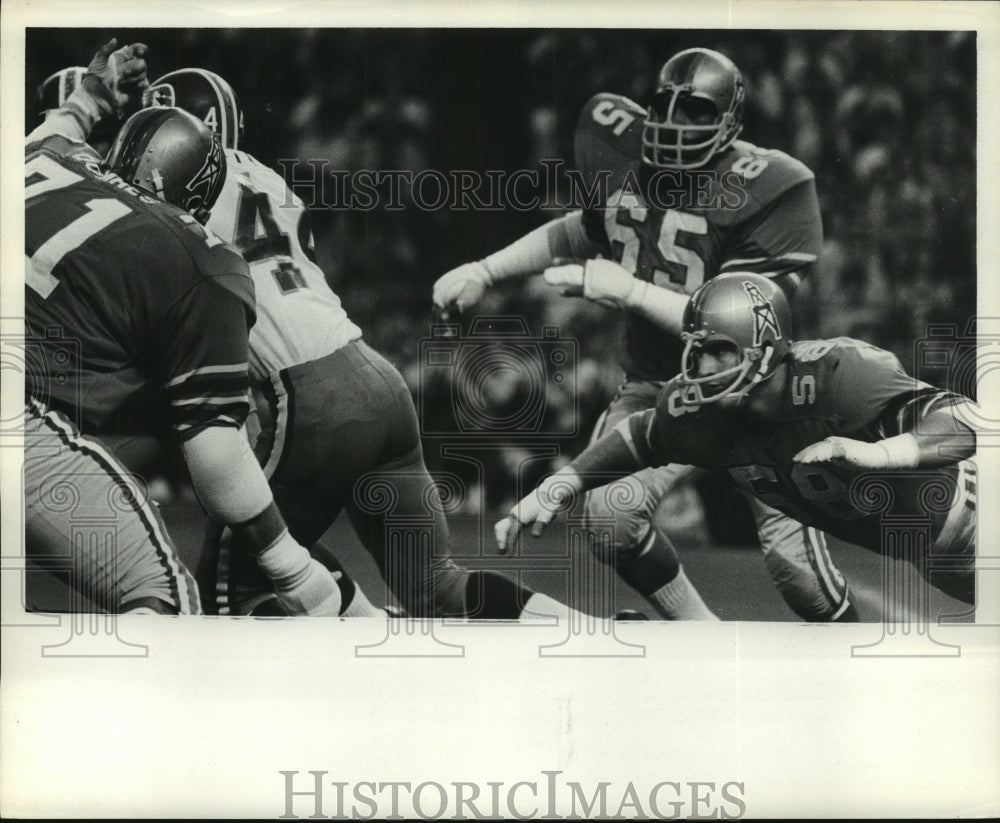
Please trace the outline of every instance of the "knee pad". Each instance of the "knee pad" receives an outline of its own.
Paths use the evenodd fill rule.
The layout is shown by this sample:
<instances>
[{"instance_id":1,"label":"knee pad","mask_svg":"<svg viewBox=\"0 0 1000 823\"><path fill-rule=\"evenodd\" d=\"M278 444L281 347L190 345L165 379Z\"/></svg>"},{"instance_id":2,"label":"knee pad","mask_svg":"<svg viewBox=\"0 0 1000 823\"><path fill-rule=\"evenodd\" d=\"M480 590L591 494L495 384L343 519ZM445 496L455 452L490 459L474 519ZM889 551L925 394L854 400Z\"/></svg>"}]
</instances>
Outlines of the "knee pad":
<instances>
[{"instance_id":1,"label":"knee pad","mask_svg":"<svg viewBox=\"0 0 1000 823\"><path fill-rule=\"evenodd\" d=\"M624 563L638 554L651 529L651 517L657 503L647 486L634 476L630 476L587 493L584 504L585 522L590 535L587 542L591 552L603 562L611 564Z\"/></svg>"}]
</instances>

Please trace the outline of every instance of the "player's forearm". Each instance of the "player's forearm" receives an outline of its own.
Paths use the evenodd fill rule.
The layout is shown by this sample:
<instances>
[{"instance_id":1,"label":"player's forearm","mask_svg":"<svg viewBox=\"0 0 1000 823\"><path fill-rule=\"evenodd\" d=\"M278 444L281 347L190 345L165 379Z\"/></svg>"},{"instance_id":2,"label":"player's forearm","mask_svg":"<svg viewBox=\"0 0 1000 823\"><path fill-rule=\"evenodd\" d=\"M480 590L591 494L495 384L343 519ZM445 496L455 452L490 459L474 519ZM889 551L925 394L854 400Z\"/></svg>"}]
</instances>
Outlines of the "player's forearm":
<instances>
[{"instance_id":1,"label":"player's forearm","mask_svg":"<svg viewBox=\"0 0 1000 823\"><path fill-rule=\"evenodd\" d=\"M232 427L215 426L204 429L182 446L194 488L207 513L216 520L232 528L241 545L247 546L253 554L258 555L279 543L287 533L286 525L274 502L270 487L242 432Z\"/></svg>"},{"instance_id":2,"label":"player's forearm","mask_svg":"<svg viewBox=\"0 0 1000 823\"><path fill-rule=\"evenodd\" d=\"M527 234L506 247L486 257L482 262L494 283L509 279L529 276L541 273L557 258L584 258L593 256L597 251L587 237L582 224L582 212L576 211L551 221Z\"/></svg>"},{"instance_id":3,"label":"player's forearm","mask_svg":"<svg viewBox=\"0 0 1000 823\"><path fill-rule=\"evenodd\" d=\"M567 468L580 477L578 491L589 491L628 476L648 466L622 433L621 429L616 427L586 449L572 461Z\"/></svg>"},{"instance_id":4,"label":"player's forearm","mask_svg":"<svg viewBox=\"0 0 1000 823\"><path fill-rule=\"evenodd\" d=\"M976 451L976 431L960 419L975 419L969 415L973 412L971 401L935 410L920 420L915 430L907 434L915 440L916 466L922 468L938 468L971 457Z\"/></svg>"},{"instance_id":5,"label":"player's forearm","mask_svg":"<svg viewBox=\"0 0 1000 823\"><path fill-rule=\"evenodd\" d=\"M90 90L85 83L78 87L60 107L49 114L45 121L29 134L25 142L29 144L56 135L64 137L75 142L85 142L89 137L96 123L112 111L110 103Z\"/></svg>"},{"instance_id":6,"label":"player's forearm","mask_svg":"<svg viewBox=\"0 0 1000 823\"><path fill-rule=\"evenodd\" d=\"M682 331L684 310L689 300L689 295L676 292L648 283L639 281L627 306L633 311L661 328L668 333L679 337Z\"/></svg>"},{"instance_id":7,"label":"player's forearm","mask_svg":"<svg viewBox=\"0 0 1000 823\"><path fill-rule=\"evenodd\" d=\"M270 488L242 432L230 427L215 427L204 429L182 445L184 454L196 493L209 514L232 528L235 544L247 547L275 587L280 603L292 614L338 614L340 606L339 590L335 580L291 535L273 499Z\"/></svg>"}]
</instances>

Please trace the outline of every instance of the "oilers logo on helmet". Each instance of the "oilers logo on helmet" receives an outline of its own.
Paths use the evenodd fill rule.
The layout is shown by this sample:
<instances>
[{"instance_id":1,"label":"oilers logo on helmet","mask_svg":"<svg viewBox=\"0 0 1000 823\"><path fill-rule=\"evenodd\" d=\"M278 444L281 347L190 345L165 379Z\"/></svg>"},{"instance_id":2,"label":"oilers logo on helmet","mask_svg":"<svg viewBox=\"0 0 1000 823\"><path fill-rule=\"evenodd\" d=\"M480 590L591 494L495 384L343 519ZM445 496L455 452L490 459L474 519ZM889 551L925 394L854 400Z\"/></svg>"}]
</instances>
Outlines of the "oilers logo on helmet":
<instances>
[{"instance_id":1,"label":"oilers logo on helmet","mask_svg":"<svg viewBox=\"0 0 1000 823\"><path fill-rule=\"evenodd\" d=\"M769 331L773 339L782 339L782 333L772 304L765 297L759 288L752 281L744 280L741 285L751 299L754 320L753 339L753 346L758 347L769 338L767 334Z\"/></svg>"},{"instance_id":2,"label":"oilers logo on helmet","mask_svg":"<svg viewBox=\"0 0 1000 823\"><path fill-rule=\"evenodd\" d=\"M154 193L159 197L189 212L200 222L205 223L222 189L226 170L226 162L219 138L203 123L189 113L179 108L155 107L141 110L128 119L119 132L109 154L107 163L110 169L124 180Z\"/></svg>"},{"instance_id":3,"label":"oilers logo on helmet","mask_svg":"<svg viewBox=\"0 0 1000 823\"><path fill-rule=\"evenodd\" d=\"M701 285L692 295L685 310L681 337L685 344L678 382L683 390L682 402L689 405L713 403L728 397L740 400L755 386L772 376L790 347L791 313L787 300L779 287L762 274L734 274L714 278ZM704 374L700 371L704 353L714 348L717 353L721 347L734 355L732 367Z\"/></svg>"},{"instance_id":4,"label":"oilers logo on helmet","mask_svg":"<svg viewBox=\"0 0 1000 823\"><path fill-rule=\"evenodd\" d=\"M221 190L224 167L221 143L217 137L213 137L210 148L201 167L186 185L185 189L190 195L186 200L185 208L193 212L211 208Z\"/></svg>"}]
</instances>

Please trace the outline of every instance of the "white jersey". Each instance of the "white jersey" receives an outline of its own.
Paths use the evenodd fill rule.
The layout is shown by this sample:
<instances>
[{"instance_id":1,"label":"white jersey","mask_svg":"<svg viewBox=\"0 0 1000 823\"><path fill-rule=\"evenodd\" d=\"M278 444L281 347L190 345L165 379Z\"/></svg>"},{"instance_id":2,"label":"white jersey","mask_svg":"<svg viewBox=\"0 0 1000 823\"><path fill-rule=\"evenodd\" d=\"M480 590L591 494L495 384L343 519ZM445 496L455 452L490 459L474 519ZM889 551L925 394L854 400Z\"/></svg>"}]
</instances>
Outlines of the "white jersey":
<instances>
[{"instance_id":1,"label":"white jersey","mask_svg":"<svg viewBox=\"0 0 1000 823\"><path fill-rule=\"evenodd\" d=\"M226 149L227 173L222 191L208 221L208 228L238 248L248 264L255 285L257 319L249 335L251 378L258 382L283 369L322 358L361 336L361 330L351 321L314 260L311 235L304 205L289 189L279 175L243 151Z\"/></svg>"}]
</instances>

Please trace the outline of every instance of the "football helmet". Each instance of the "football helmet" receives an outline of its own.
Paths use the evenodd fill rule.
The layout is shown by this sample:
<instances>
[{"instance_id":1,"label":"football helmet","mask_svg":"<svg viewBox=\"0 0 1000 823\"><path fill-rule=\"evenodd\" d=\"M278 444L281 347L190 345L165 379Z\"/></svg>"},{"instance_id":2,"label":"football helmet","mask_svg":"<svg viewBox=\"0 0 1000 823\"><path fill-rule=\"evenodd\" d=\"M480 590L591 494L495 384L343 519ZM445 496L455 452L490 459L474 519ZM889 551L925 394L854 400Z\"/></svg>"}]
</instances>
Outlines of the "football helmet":
<instances>
[{"instance_id":1,"label":"football helmet","mask_svg":"<svg viewBox=\"0 0 1000 823\"><path fill-rule=\"evenodd\" d=\"M700 405L731 397L741 400L755 386L772 376L789 353L791 342L791 310L787 299L779 287L764 275L735 273L718 276L706 282L693 293L684 312L681 338L684 343L679 380L682 402L688 405ZM702 375L699 362L704 353L717 355L726 350L735 354L738 361L735 365L712 374Z\"/></svg>"},{"instance_id":2,"label":"football helmet","mask_svg":"<svg viewBox=\"0 0 1000 823\"><path fill-rule=\"evenodd\" d=\"M52 74L38 87L35 97L35 110L39 120L44 120L48 112L58 108L63 104L82 82L84 76L87 71L86 67L75 66L62 69Z\"/></svg>"},{"instance_id":3,"label":"football helmet","mask_svg":"<svg viewBox=\"0 0 1000 823\"><path fill-rule=\"evenodd\" d=\"M181 108L203 121L220 139L224 148L237 149L242 140L244 124L243 112L236 94L228 82L213 72L196 68L183 68L163 75L144 92L143 106L169 106Z\"/></svg>"},{"instance_id":4,"label":"football helmet","mask_svg":"<svg viewBox=\"0 0 1000 823\"><path fill-rule=\"evenodd\" d=\"M656 168L675 169L694 169L704 166L712 157L728 148L742 131L745 90L741 73L732 61L720 53L705 48L692 48L676 54L661 69L642 131L642 160Z\"/></svg>"},{"instance_id":5,"label":"football helmet","mask_svg":"<svg viewBox=\"0 0 1000 823\"><path fill-rule=\"evenodd\" d=\"M222 189L226 171L226 161L219 138L201 121L187 112L175 107L158 107L140 110L129 118L118 133L109 153L107 163L111 170L125 180L152 192L162 199L186 210L202 223L206 221Z\"/></svg>"}]
</instances>

